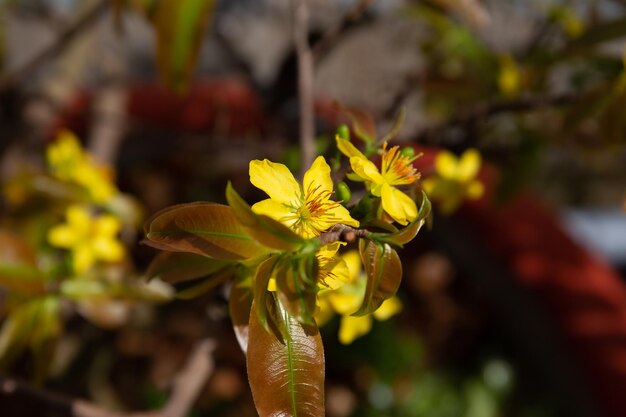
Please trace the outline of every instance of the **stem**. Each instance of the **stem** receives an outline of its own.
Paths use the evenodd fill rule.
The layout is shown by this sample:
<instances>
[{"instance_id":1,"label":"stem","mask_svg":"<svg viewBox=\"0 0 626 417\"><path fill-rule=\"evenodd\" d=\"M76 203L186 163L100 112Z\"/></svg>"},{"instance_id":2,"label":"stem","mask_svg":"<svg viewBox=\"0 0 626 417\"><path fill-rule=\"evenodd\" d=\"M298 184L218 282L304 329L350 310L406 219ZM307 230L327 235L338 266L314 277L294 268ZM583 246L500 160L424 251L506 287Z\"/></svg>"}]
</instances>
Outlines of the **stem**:
<instances>
[{"instance_id":1,"label":"stem","mask_svg":"<svg viewBox=\"0 0 626 417\"><path fill-rule=\"evenodd\" d=\"M312 164L315 154L315 144L314 137L315 133L314 92L314 62L313 55L308 42L308 28L309 12L307 0L292 0L293 12L293 37L298 59L298 80L300 127L301 162L302 172Z\"/></svg>"}]
</instances>

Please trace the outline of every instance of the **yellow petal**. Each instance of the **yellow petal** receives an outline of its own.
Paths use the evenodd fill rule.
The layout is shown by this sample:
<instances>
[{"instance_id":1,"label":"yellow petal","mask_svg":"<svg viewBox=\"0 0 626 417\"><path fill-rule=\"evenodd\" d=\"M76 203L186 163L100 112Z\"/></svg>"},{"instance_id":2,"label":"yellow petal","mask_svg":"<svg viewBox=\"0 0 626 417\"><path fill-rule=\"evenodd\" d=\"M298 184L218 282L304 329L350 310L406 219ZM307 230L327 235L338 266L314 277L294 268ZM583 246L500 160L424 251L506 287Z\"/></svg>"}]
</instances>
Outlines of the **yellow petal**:
<instances>
[{"instance_id":1,"label":"yellow petal","mask_svg":"<svg viewBox=\"0 0 626 417\"><path fill-rule=\"evenodd\" d=\"M457 175L457 167L459 163L458 158L453 154L447 150L443 150L436 155L435 162L435 167L438 174L442 177L448 179L455 179Z\"/></svg>"},{"instance_id":2,"label":"yellow petal","mask_svg":"<svg viewBox=\"0 0 626 417\"><path fill-rule=\"evenodd\" d=\"M380 173L377 167L370 160L359 157L350 157L350 163L353 170L357 175L367 181L372 182L376 184L381 184L385 182L383 177Z\"/></svg>"},{"instance_id":3,"label":"yellow petal","mask_svg":"<svg viewBox=\"0 0 626 417\"><path fill-rule=\"evenodd\" d=\"M94 224L95 234L98 236L104 236L111 237L117 235L121 227L121 223L115 216L109 215L103 215L96 219Z\"/></svg>"},{"instance_id":4,"label":"yellow petal","mask_svg":"<svg viewBox=\"0 0 626 417\"><path fill-rule=\"evenodd\" d=\"M385 300L377 310L373 313L375 318L378 320L383 321L388 319L402 310L402 303L398 298L394 296L389 299Z\"/></svg>"},{"instance_id":5,"label":"yellow petal","mask_svg":"<svg viewBox=\"0 0 626 417\"><path fill-rule=\"evenodd\" d=\"M83 207L78 205L69 206L66 212L66 216L68 223L68 225L74 229L76 233L87 234L91 228L91 224L92 220L90 215L88 211Z\"/></svg>"},{"instance_id":6,"label":"yellow petal","mask_svg":"<svg viewBox=\"0 0 626 417\"><path fill-rule=\"evenodd\" d=\"M63 248L70 248L74 246L79 241L79 237L75 231L69 226L64 224L54 227L49 230L47 238L49 243L53 246Z\"/></svg>"},{"instance_id":7,"label":"yellow petal","mask_svg":"<svg viewBox=\"0 0 626 417\"><path fill-rule=\"evenodd\" d=\"M94 253L89 245L84 245L76 248L73 252L73 258L74 268L77 273L82 273L88 270L93 264L95 260Z\"/></svg>"},{"instance_id":8,"label":"yellow petal","mask_svg":"<svg viewBox=\"0 0 626 417\"><path fill-rule=\"evenodd\" d=\"M318 327L320 327L327 323L334 315L334 311L332 307L326 298L322 296L317 298L317 309L314 316Z\"/></svg>"},{"instance_id":9,"label":"yellow petal","mask_svg":"<svg viewBox=\"0 0 626 417\"><path fill-rule=\"evenodd\" d=\"M332 267L329 271L324 278L324 284L328 289L332 290L336 290L339 288L350 282L350 275L349 270L344 259L340 258L333 258L337 261L332 263ZM321 262L320 264L320 272L322 269Z\"/></svg>"},{"instance_id":10,"label":"yellow petal","mask_svg":"<svg viewBox=\"0 0 626 417\"><path fill-rule=\"evenodd\" d=\"M300 198L302 193L299 185L287 167L284 164L274 163L266 159L262 161L258 160L254 160L250 162L249 169L250 180L253 185L267 193L273 199L280 202L295 205Z\"/></svg>"},{"instance_id":11,"label":"yellow petal","mask_svg":"<svg viewBox=\"0 0 626 417\"><path fill-rule=\"evenodd\" d=\"M481 165L481 156L479 152L475 149L467 149L461 156L458 164L457 171L457 180L463 182L468 181L472 179L477 175Z\"/></svg>"},{"instance_id":12,"label":"yellow petal","mask_svg":"<svg viewBox=\"0 0 626 417\"><path fill-rule=\"evenodd\" d=\"M114 239L102 237L98 237L92 241L93 255L98 259L109 262L117 262L123 259L125 251L123 245L118 241Z\"/></svg>"},{"instance_id":13,"label":"yellow petal","mask_svg":"<svg viewBox=\"0 0 626 417\"><path fill-rule=\"evenodd\" d=\"M318 156L315 160L310 168L305 172L303 180L303 190L305 194L305 200L308 202L309 198L324 192L330 194L333 190L333 182L330 175L330 168L323 156Z\"/></svg>"},{"instance_id":14,"label":"yellow petal","mask_svg":"<svg viewBox=\"0 0 626 417\"><path fill-rule=\"evenodd\" d=\"M341 153L342 153L349 158L358 157L367 160L367 157L362 153L348 140L342 138L336 135L336 140L337 146Z\"/></svg>"},{"instance_id":15,"label":"yellow petal","mask_svg":"<svg viewBox=\"0 0 626 417\"><path fill-rule=\"evenodd\" d=\"M351 286L343 286L340 291L333 291L328 294L328 299L335 311L343 315L348 315L353 313L358 310L362 302L365 288L363 286L363 292L358 288Z\"/></svg>"},{"instance_id":16,"label":"yellow petal","mask_svg":"<svg viewBox=\"0 0 626 417\"><path fill-rule=\"evenodd\" d=\"M359 222L351 217L350 213L345 207L341 205L337 205L337 206L326 211L326 216L333 218L331 226L335 224L343 224L354 227L359 227Z\"/></svg>"},{"instance_id":17,"label":"yellow petal","mask_svg":"<svg viewBox=\"0 0 626 417\"><path fill-rule=\"evenodd\" d=\"M407 195L396 188L384 183L381 189L382 208L387 213L397 222L404 225L414 220L417 216L417 208L415 202Z\"/></svg>"},{"instance_id":18,"label":"yellow petal","mask_svg":"<svg viewBox=\"0 0 626 417\"><path fill-rule=\"evenodd\" d=\"M436 187L438 182L436 177L427 177L429 178L425 178L422 182L422 187L425 192L429 195L433 193Z\"/></svg>"},{"instance_id":19,"label":"yellow petal","mask_svg":"<svg viewBox=\"0 0 626 417\"><path fill-rule=\"evenodd\" d=\"M360 276L361 270L361 258L358 251L352 250L347 252L342 256L345 262L349 272L349 278L350 282L356 282Z\"/></svg>"},{"instance_id":20,"label":"yellow petal","mask_svg":"<svg viewBox=\"0 0 626 417\"><path fill-rule=\"evenodd\" d=\"M351 344L356 339L366 334L370 331L372 324L371 316L363 316L359 317L347 316L342 316L340 324L339 335L339 340L343 345Z\"/></svg>"},{"instance_id":21,"label":"yellow petal","mask_svg":"<svg viewBox=\"0 0 626 417\"><path fill-rule=\"evenodd\" d=\"M467 188L467 195L469 199L479 199L484 193L484 187L483 185L480 181L476 180L470 183Z\"/></svg>"},{"instance_id":22,"label":"yellow petal","mask_svg":"<svg viewBox=\"0 0 626 417\"><path fill-rule=\"evenodd\" d=\"M267 199L257 203L252 206L252 210L257 214L266 215L280 222L288 227L290 227L296 222L297 218L295 211L295 209L275 200Z\"/></svg>"},{"instance_id":23,"label":"yellow petal","mask_svg":"<svg viewBox=\"0 0 626 417\"><path fill-rule=\"evenodd\" d=\"M274 278L270 278L270 279L268 282L267 290L272 292L276 292L277 288L276 279Z\"/></svg>"}]
</instances>

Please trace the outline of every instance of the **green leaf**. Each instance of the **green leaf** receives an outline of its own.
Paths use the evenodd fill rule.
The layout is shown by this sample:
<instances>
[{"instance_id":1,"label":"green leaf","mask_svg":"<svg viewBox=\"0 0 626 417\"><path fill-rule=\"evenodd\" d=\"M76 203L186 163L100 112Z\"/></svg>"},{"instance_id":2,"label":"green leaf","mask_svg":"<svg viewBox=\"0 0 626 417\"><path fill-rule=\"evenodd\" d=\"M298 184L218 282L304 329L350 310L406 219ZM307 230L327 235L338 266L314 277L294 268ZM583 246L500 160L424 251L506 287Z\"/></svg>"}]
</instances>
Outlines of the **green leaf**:
<instances>
[{"instance_id":1,"label":"green leaf","mask_svg":"<svg viewBox=\"0 0 626 417\"><path fill-rule=\"evenodd\" d=\"M276 277L277 289L277 293L282 305L284 306L291 316L295 318L301 323L307 325L316 325L313 316L316 310L317 278L319 270L318 262L314 252L305 256L301 256L293 259L284 260L279 267Z\"/></svg>"},{"instance_id":2,"label":"green leaf","mask_svg":"<svg viewBox=\"0 0 626 417\"><path fill-rule=\"evenodd\" d=\"M367 276L366 290L362 304L358 311L351 315L356 316L362 316L372 313L377 310L384 301L395 295L399 287L402 276L402 266L397 252L387 244L383 243L377 243L362 239L359 242L359 248L361 257Z\"/></svg>"},{"instance_id":3,"label":"green leaf","mask_svg":"<svg viewBox=\"0 0 626 417\"><path fill-rule=\"evenodd\" d=\"M431 204L426 194L423 192L421 208L419 210L417 218L414 221L404 228L396 232L388 234L377 233L368 235L373 240L389 243L394 245L401 246L408 243L414 239L426 221L425 219L429 216L431 209Z\"/></svg>"},{"instance_id":4,"label":"green leaf","mask_svg":"<svg viewBox=\"0 0 626 417\"><path fill-rule=\"evenodd\" d=\"M161 1L156 4L151 14L157 37L157 54L156 61L162 78L168 86L179 92L183 91L192 75L198 57L206 27L209 20L215 4L215 0L187 0L185 1Z\"/></svg>"},{"instance_id":5,"label":"green leaf","mask_svg":"<svg viewBox=\"0 0 626 417\"><path fill-rule=\"evenodd\" d=\"M243 352L247 352L249 333L249 326L251 307L253 299L251 289L243 284L243 282L236 282L231 286L229 297L229 310L234 332L238 342Z\"/></svg>"},{"instance_id":6,"label":"green leaf","mask_svg":"<svg viewBox=\"0 0 626 417\"><path fill-rule=\"evenodd\" d=\"M258 320L258 314L255 314L256 304L254 302L250 316L249 335L249 342L247 354L247 365L249 381L255 404L260 417L292 416L297 417L324 417L324 358L322 341L317 328L305 328L277 302L276 307L279 324L280 338L277 338L275 333L267 332Z\"/></svg>"},{"instance_id":7,"label":"green leaf","mask_svg":"<svg viewBox=\"0 0 626 417\"><path fill-rule=\"evenodd\" d=\"M257 306L260 306L255 310L258 316L257 319L266 330L270 332L270 324L268 323L267 306L267 301L269 293L270 293L267 288L271 277L275 274L281 257L273 255L261 263L257 268L254 280L254 285L253 289L254 293L254 299Z\"/></svg>"},{"instance_id":8,"label":"green leaf","mask_svg":"<svg viewBox=\"0 0 626 417\"><path fill-rule=\"evenodd\" d=\"M159 212L146 222L144 229L147 239L143 242L158 249L177 252L187 252L202 255L221 260L239 260L246 259L263 254L266 250L253 240L244 227L240 224L231 208L227 206L208 202L197 202L199 203L183 204L167 208Z\"/></svg>"},{"instance_id":9,"label":"green leaf","mask_svg":"<svg viewBox=\"0 0 626 417\"><path fill-rule=\"evenodd\" d=\"M160 252L153 260L150 264L146 273L147 279L158 278L171 284L190 280L210 275L231 264L231 262L214 259L192 253L174 252Z\"/></svg>"},{"instance_id":10,"label":"green leaf","mask_svg":"<svg viewBox=\"0 0 626 417\"><path fill-rule=\"evenodd\" d=\"M259 243L270 248L283 251L292 252L300 248L306 241L301 237L287 227L273 219L267 216L254 213L251 208L238 194L229 181L226 191L226 197L229 204L232 208L236 217L246 228L249 234L255 238Z\"/></svg>"}]
</instances>

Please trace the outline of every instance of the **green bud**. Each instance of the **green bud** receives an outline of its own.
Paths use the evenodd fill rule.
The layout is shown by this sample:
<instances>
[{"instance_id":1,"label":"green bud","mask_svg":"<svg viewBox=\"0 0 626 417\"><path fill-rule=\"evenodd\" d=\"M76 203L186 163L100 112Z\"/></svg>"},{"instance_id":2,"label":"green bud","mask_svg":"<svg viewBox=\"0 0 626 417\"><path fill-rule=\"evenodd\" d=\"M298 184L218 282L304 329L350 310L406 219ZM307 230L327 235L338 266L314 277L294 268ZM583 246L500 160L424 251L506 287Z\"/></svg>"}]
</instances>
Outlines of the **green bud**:
<instances>
[{"instance_id":1,"label":"green bud","mask_svg":"<svg viewBox=\"0 0 626 417\"><path fill-rule=\"evenodd\" d=\"M405 147L401 150L401 155L408 158L413 158L415 155L415 150L411 147L407 147L409 146Z\"/></svg>"},{"instance_id":2,"label":"green bud","mask_svg":"<svg viewBox=\"0 0 626 417\"><path fill-rule=\"evenodd\" d=\"M336 191L338 199L343 202L344 205L349 203L351 199L351 191L347 184L344 182L339 182L336 186Z\"/></svg>"},{"instance_id":3,"label":"green bud","mask_svg":"<svg viewBox=\"0 0 626 417\"><path fill-rule=\"evenodd\" d=\"M336 134L341 138L346 140L350 140L350 131L347 125L343 124L342 124L337 127Z\"/></svg>"}]
</instances>

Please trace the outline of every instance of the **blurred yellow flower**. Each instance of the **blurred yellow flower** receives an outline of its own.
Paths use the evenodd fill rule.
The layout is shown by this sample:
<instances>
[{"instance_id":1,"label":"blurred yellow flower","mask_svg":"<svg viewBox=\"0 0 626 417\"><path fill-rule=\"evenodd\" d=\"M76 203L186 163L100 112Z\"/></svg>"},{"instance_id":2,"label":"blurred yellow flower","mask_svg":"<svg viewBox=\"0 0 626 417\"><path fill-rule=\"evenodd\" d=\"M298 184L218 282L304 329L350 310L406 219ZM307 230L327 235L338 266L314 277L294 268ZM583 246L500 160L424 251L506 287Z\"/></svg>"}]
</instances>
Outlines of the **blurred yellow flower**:
<instances>
[{"instance_id":1,"label":"blurred yellow flower","mask_svg":"<svg viewBox=\"0 0 626 417\"><path fill-rule=\"evenodd\" d=\"M383 143L381 166L380 170L362 153L349 141L337 135L336 139L339 150L350 159L351 167L358 179L364 181L367 188L375 197L381 197L382 208L394 220L402 225L406 225L417 217L417 208L415 202L406 194L399 190L396 186L410 185L420 178L420 173L412 166L415 158L404 156L396 145L387 150L387 143Z\"/></svg>"},{"instance_id":2,"label":"blurred yellow flower","mask_svg":"<svg viewBox=\"0 0 626 417\"><path fill-rule=\"evenodd\" d=\"M98 261L115 262L122 260L125 254L124 247L117 238L120 227L120 222L116 217L106 214L98 216L92 216L86 208L78 205L71 205L66 212L66 223L53 227L48 234L48 241L52 246L70 250L72 254L73 265L76 273L83 273Z\"/></svg>"},{"instance_id":3,"label":"blurred yellow flower","mask_svg":"<svg viewBox=\"0 0 626 417\"><path fill-rule=\"evenodd\" d=\"M438 201L440 210L444 214L449 214L456 210L465 199L478 199L484 194L484 186L476 177L480 169L481 163L481 155L476 149L469 149L458 158L450 152L445 150L438 153L435 160L436 175L426 178L423 182L423 188L432 200Z\"/></svg>"},{"instance_id":4,"label":"blurred yellow flower","mask_svg":"<svg viewBox=\"0 0 626 417\"><path fill-rule=\"evenodd\" d=\"M499 64L500 64L498 79L498 88L503 95L507 97L514 97L518 95L522 86L522 77L520 69L517 63L513 57L509 55L501 57Z\"/></svg>"},{"instance_id":5,"label":"blurred yellow flower","mask_svg":"<svg viewBox=\"0 0 626 417\"><path fill-rule=\"evenodd\" d=\"M48 147L46 156L52 175L63 181L72 182L81 186L86 190L92 200L97 203L104 203L117 193L117 189L112 182L112 174L110 169L106 167L96 165L92 160L89 154L84 151L75 135L71 131L64 130L59 135L56 141Z\"/></svg>"},{"instance_id":6,"label":"blurred yellow flower","mask_svg":"<svg viewBox=\"0 0 626 417\"><path fill-rule=\"evenodd\" d=\"M333 193L333 184L330 174L330 168L324 158L320 156L314 162L311 167L304 175L303 186L298 183L293 175L285 165L265 160L254 160L250 162L249 173L251 183L268 194L270 198L259 202L252 206L253 211L273 218L289 227L304 238L313 238L336 224L343 224L358 227L360 223L351 217L347 209L338 202L329 199Z\"/></svg>"},{"instance_id":7,"label":"blurred yellow flower","mask_svg":"<svg viewBox=\"0 0 626 417\"><path fill-rule=\"evenodd\" d=\"M315 316L317 323L321 326L326 322L336 313L341 315L339 334L339 339L342 344L350 344L356 339L368 333L372 325L372 315L378 320L383 321L398 313L403 308L400 300L395 296L385 301L373 314L359 317L351 316L360 307L365 293L366 277L361 272L361 260L357 251L350 251L342 256L343 260L341 268L345 268L345 274L336 282L337 286L331 286L320 291L318 299L319 308ZM332 270L335 274L342 269Z\"/></svg>"}]
</instances>

